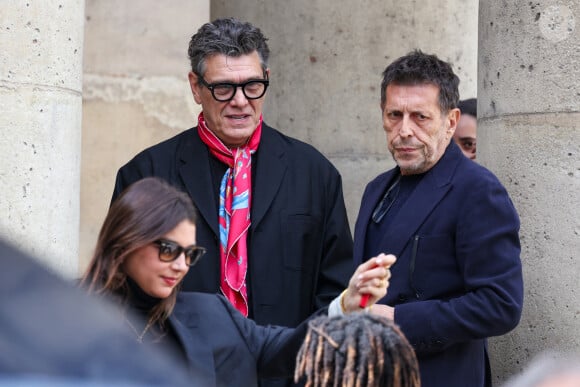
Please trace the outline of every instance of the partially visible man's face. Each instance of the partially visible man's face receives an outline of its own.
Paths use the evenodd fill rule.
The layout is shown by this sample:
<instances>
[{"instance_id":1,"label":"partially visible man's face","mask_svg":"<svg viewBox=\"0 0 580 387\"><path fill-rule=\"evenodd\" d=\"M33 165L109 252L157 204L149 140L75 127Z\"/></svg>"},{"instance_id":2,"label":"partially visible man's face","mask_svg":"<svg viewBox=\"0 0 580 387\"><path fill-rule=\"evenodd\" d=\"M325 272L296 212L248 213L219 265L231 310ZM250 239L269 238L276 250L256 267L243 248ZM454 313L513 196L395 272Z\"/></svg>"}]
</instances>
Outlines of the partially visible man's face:
<instances>
[{"instance_id":1,"label":"partially visible man's face","mask_svg":"<svg viewBox=\"0 0 580 387\"><path fill-rule=\"evenodd\" d=\"M561 375L552 376L547 378L535 386L538 387L578 387L580 384L580 377L576 371L572 371L569 373L565 373L563 370Z\"/></svg>"},{"instance_id":2,"label":"partially visible man's face","mask_svg":"<svg viewBox=\"0 0 580 387\"><path fill-rule=\"evenodd\" d=\"M473 160L476 158L476 134L477 122L476 118L470 115L466 114L462 114L460 118L455 132L453 137L455 141L459 146L465 156Z\"/></svg>"},{"instance_id":3,"label":"partially visible man's face","mask_svg":"<svg viewBox=\"0 0 580 387\"><path fill-rule=\"evenodd\" d=\"M459 109L453 109L444 115L441 111L438 103L439 87L432 84L410 85L399 85L389 84L386 90L386 101L383 110L383 125L387 135L388 148L399 167L403 175L419 174L427 171L435 165L442 156L454 133L459 115Z\"/></svg>"},{"instance_id":4,"label":"partially visible man's face","mask_svg":"<svg viewBox=\"0 0 580 387\"><path fill-rule=\"evenodd\" d=\"M225 102L216 101L208 88L198 83L197 75L190 71L189 81L196 103L201 104L207 127L227 146L231 148L243 146L257 127L262 110L264 98L249 100L245 97L241 89L237 88L232 100ZM241 83L251 79L263 79L264 75L258 54L255 50L252 54L235 57L218 54L206 58L206 71L202 78L209 84L220 82Z\"/></svg>"}]
</instances>

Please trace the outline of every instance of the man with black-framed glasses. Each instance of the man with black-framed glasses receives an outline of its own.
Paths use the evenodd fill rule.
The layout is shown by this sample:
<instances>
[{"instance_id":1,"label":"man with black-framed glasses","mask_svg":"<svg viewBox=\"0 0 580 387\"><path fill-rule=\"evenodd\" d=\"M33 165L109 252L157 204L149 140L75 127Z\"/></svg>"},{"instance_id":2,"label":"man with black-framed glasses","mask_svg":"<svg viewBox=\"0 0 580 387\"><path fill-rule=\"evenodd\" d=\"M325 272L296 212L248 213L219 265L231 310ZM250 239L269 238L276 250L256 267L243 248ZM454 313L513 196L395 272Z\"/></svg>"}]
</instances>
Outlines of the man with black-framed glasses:
<instances>
[{"instance_id":1,"label":"man with black-framed glasses","mask_svg":"<svg viewBox=\"0 0 580 387\"><path fill-rule=\"evenodd\" d=\"M186 276L182 290L223 294L239 311L260 324L273 324L293 327L319 308L325 306L344 289L354 268L352 261L352 240L344 202L341 177L336 168L319 152L311 146L285 135L263 122L262 108L271 79L268 65L269 49L262 31L250 24L230 18L216 20L202 26L191 39L188 52L191 64L189 79L194 101L202 106L197 126L142 152L118 171L113 199L131 183L147 176L159 176L190 195L200 214L197 230L197 240L208 252ZM262 381L261 386L281 386L291 384L288 380Z\"/></svg>"}]
</instances>

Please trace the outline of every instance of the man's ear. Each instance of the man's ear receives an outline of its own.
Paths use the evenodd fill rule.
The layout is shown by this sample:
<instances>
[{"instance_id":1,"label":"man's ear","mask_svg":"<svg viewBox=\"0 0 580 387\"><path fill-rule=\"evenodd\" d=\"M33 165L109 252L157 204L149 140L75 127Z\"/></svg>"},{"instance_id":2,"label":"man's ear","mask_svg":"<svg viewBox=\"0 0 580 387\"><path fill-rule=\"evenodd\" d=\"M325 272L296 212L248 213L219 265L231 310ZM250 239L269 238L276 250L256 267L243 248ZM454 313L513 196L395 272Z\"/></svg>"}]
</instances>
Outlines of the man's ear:
<instances>
[{"instance_id":1,"label":"man's ear","mask_svg":"<svg viewBox=\"0 0 580 387\"><path fill-rule=\"evenodd\" d=\"M196 74L192 72L189 72L188 77L190 85L191 90L195 101L197 104L201 104L201 88L198 82L198 78Z\"/></svg>"},{"instance_id":2,"label":"man's ear","mask_svg":"<svg viewBox=\"0 0 580 387\"><path fill-rule=\"evenodd\" d=\"M447 128L446 137L451 138L452 138L457 127L460 118L461 112L460 114L460 109L456 108L449 110L446 120L447 120L448 127Z\"/></svg>"}]
</instances>

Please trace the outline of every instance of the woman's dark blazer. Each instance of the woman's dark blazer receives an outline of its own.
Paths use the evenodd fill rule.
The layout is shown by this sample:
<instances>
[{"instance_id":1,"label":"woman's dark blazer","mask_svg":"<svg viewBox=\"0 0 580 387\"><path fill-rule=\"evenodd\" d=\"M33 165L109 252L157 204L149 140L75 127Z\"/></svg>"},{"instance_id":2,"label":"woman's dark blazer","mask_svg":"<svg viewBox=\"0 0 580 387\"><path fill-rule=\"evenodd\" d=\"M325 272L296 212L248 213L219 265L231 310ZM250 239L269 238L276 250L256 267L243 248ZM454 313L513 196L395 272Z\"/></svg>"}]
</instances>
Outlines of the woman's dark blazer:
<instances>
[{"instance_id":1,"label":"woman's dark blazer","mask_svg":"<svg viewBox=\"0 0 580 387\"><path fill-rule=\"evenodd\" d=\"M296 328L287 328L272 326L260 326L250 319L244 318L223 296L190 292L186 293L182 292L179 296L173 313L169 320L186 355L194 386L245 387L257 386L257 377L285 377L293 375L296 356L306 334L307 322L303 322Z\"/></svg>"}]
</instances>

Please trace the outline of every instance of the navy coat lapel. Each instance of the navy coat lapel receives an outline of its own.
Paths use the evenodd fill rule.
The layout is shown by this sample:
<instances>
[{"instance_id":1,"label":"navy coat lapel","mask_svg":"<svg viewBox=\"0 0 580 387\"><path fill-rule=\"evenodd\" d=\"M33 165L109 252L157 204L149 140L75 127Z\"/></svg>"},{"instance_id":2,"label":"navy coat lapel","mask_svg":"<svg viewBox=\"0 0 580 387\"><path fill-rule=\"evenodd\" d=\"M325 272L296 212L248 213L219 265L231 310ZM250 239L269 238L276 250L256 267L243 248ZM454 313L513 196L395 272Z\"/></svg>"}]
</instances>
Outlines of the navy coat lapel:
<instances>
[{"instance_id":1,"label":"navy coat lapel","mask_svg":"<svg viewBox=\"0 0 580 387\"><path fill-rule=\"evenodd\" d=\"M366 237L367 226L371 220L372 213L382 197L387 188L387 186L395 174L400 170L397 167L385 173L384 173L378 177L367 186L365 193L362 199L361 207L356 222L354 237L354 261L357 265L371 258L363 256Z\"/></svg>"},{"instance_id":2,"label":"navy coat lapel","mask_svg":"<svg viewBox=\"0 0 580 387\"><path fill-rule=\"evenodd\" d=\"M437 177L437 169L433 169L424 176L406 202L401 208L393 220L393 224L396 231L385 235L381 244L390 248L390 253L400 256L407 243L410 241L425 220L446 194L451 187L449 181L441 183Z\"/></svg>"},{"instance_id":3,"label":"navy coat lapel","mask_svg":"<svg viewBox=\"0 0 580 387\"><path fill-rule=\"evenodd\" d=\"M455 144L451 143L440 160L432 169L428 171L392 221L396 232L389 233L383 236L382 245L389 249L384 252L400 256L407 244L417 232L425 220L452 187L451 181L458 163L458 157L462 157L459 149ZM356 249L356 254L363 254L364 243L366 236L366 226L370 220L372 212L384 193L387 185L394 173L398 171L398 167L383 175L383 179L369 190L364 199L364 203L361 207L361 229L355 234L355 238L362 238L355 243ZM362 257L363 261L371 257Z\"/></svg>"},{"instance_id":4,"label":"navy coat lapel","mask_svg":"<svg viewBox=\"0 0 580 387\"><path fill-rule=\"evenodd\" d=\"M212 186L212 181L208 149L198 136L196 127L191 134L178 150L179 154L178 162L182 164L178 166L180 176L189 193L193 199L199 213L211 228L215 236L219 236L218 223L218 207Z\"/></svg>"},{"instance_id":5,"label":"navy coat lapel","mask_svg":"<svg viewBox=\"0 0 580 387\"><path fill-rule=\"evenodd\" d=\"M273 136L273 129L264 124L259 148L258 150L259 154L255 172L256 176L252 176L252 194L253 192L251 215L251 228L255 229L268 211L282 183L287 166L284 143L283 145L277 136Z\"/></svg>"},{"instance_id":6,"label":"navy coat lapel","mask_svg":"<svg viewBox=\"0 0 580 387\"><path fill-rule=\"evenodd\" d=\"M188 320L183 323L172 314L168 320L177 335L178 339L185 351L190 372L192 376L192 385L197 386L216 386L215 365L213 359L213 354L210 347L206 342L202 333L194 335L198 327L198 322L199 314L192 312L189 316Z\"/></svg>"}]
</instances>

